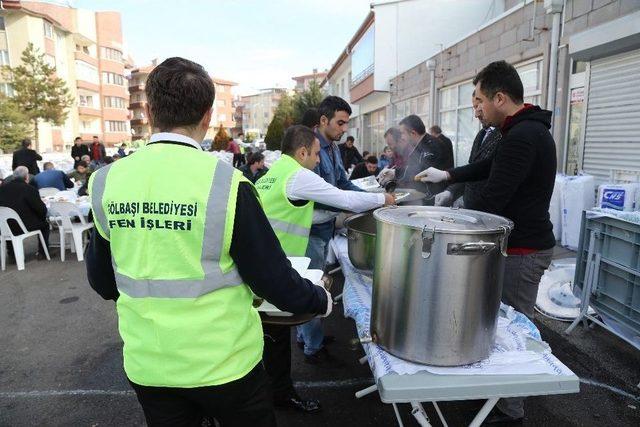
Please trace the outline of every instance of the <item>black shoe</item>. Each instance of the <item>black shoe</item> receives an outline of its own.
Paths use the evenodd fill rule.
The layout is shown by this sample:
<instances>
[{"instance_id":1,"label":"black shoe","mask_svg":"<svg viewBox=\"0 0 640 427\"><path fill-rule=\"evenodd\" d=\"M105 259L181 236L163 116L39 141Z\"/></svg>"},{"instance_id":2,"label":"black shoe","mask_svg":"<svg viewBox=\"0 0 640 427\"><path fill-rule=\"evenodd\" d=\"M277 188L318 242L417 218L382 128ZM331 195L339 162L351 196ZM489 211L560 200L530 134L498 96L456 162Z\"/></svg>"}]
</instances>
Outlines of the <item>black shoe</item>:
<instances>
[{"instance_id":1,"label":"black shoe","mask_svg":"<svg viewBox=\"0 0 640 427\"><path fill-rule=\"evenodd\" d=\"M344 367L344 363L330 355L327 349L323 347L321 350L312 355L304 355L305 363L313 365L321 366L325 367L338 368Z\"/></svg>"},{"instance_id":2,"label":"black shoe","mask_svg":"<svg viewBox=\"0 0 640 427\"><path fill-rule=\"evenodd\" d=\"M304 400L298 396L294 396L287 399L274 401L274 405L277 407L282 408L294 409L298 411L308 413L317 412L321 410L321 406L319 401L314 399Z\"/></svg>"},{"instance_id":3,"label":"black shoe","mask_svg":"<svg viewBox=\"0 0 640 427\"><path fill-rule=\"evenodd\" d=\"M508 415L504 413L497 408L494 408L489 414L489 416L485 420L482 425L485 426L494 425L498 426L499 425L505 426L514 425L520 425L523 421L523 417L515 418Z\"/></svg>"},{"instance_id":4,"label":"black shoe","mask_svg":"<svg viewBox=\"0 0 640 427\"><path fill-rule=\"evenodd\" d=\"M336 341L336 340L335 336L329 335L325 335L322 342L322 346L331 344ZM297 340L297 345L300 349L304 350L304 342L298 341Z\"/></svg>"}]
</instances>

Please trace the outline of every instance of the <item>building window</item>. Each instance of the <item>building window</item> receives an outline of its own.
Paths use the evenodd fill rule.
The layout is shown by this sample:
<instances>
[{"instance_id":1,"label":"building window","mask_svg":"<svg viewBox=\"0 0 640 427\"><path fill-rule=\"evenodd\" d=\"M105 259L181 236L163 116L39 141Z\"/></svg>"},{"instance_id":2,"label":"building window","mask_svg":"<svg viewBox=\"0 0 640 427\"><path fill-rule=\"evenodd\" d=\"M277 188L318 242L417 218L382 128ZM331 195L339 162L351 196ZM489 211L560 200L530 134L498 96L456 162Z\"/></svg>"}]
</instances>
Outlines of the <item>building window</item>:
<instances>
[{"instance_id":1,"label":"building window","mask_svg":"<svg viewBox=\"0 0 640 427\"><path fill-rule=\"evenodd\" d=\"M9 64L9 54L7 50L0 50L0 66L8 66Z\"/></svg>"},{"instance_id":2,"label":"building window","mask_svg":"<svg viewBox=\"0 0 640 427\"><path fill-rule=\"evenodd\" d=\"M43 25L44 33L45 37L52 39L53 39L53 35L54 33L52 24L45 20L43 20Z\"/></svg>"},{"instance_id":3,"label":"building window","mask_svg":"<svg viewBox=\"0 0 640 427\"><path fill-rule=\"evenodd\" d=\"M374 72L374 65L375 57L374 53L375 41L375 32L374 25L370 26L354 47L351 55L353 78L350 83L351 86L354 86L361 82Z\"/></svg>"},{"instance_id":4,"label":"building window","mask_svg":"<svg viewBox=\"0 0 640 427\"><path fill-rule=\"evenodd\" d=\"M406 100L397 102L393 107L393 120L396 125L405 117L412 114L418 115L426 125L429 120L428 116L429 112L429 104L428 106L429 99L428 95L423 95Z\"/></svg>"},{"instance_id":5,"label":"building window","mask_svg":"<svg viewBox=\"0 0 640 427\"><path fill-rule=\"evenodd\" d=\"M439 126L443 129L443 134L451 139L454 147L455 165L463 165L467 163L475 135L476 135L480 128L480 122L474 117L472 105L472 94L475 86L470 82L465 82L460 84L441 89L439 93L440 103L440 120Z\"/></svg>"},{"instance_id":6,"label":"building window","mask_svg":"<svg viewBox=\"0 0 640 427\"><path fill-rule=\"evenodd\" d=\"M121 86L124 85L124 79L122 75L110 72L102 72L102 80L103 84L108 84L117 85Z\"/></svg>"},{"instance_id":7,"label":"building window","mask_svg":"<svg viewBox=\"0 0 640 427\"><path fill-rule=\"evenodd\" d=\"M114 121L108 120L106 121L105 122L105 128L107 132L126 132L127 130L127 122L123 121Z\"/></svg>"},{"instance_id":8,"label":"building window","mask_svg":"<svg viewBox=\"0 0 640 427\"><path fill-rule=\"evenodd\" d=\"M5 21L3 16L0 16L0 31L5 31Z\"/></svg>"},{"instance_id":9,"label":"building window","mask_svg":"<svg viewBox=\"0 0 640 427\"><path fill-rule=\"evenodd\" d=\"M225 122L226 120L226 114L219 114L218 117L218 122L221 123Z\"/></svg>"},{"instance_id":10,"label":"building window","mask_svg":"<svg viewBox=\"0 0 640 427\"><path fill-rule=\"evenodd\" d=\"M99 76L97 68L83 61L76 60L76 67L77 79L85 81L96 84L99 84Z\"/></svg>"},{"instance_id":11,"label":"building window","mask_svg":"<svg viewBox=\"0 0 640 427\"><path fill-rule=\"evenodd\" d=\"M369 151L372 155L377 155L381 153L385 145L384 135L386 120L386 108L382 108L364 115L364 127L363 138L360 142L362 152L363 151Z\"/></svg>"},{"instance_id":12,"label":"building window","mask_svg":"<svg viewBox=\"0 0 640 427\"><path fill-rule=\"evenodd\" d=\"M217 100L216 102L218 107L225 107L226 105L226 104L225 100Z\"/></svg>"},{"instance_id":13,"label":"building window","mask_svg":"<svg viewBox=\"0 0 640 427\"><path fill-rule=\"evenodd\" d=\"M51 67L56 68L56 60L54 56L47 54L45 54L44 57L45 62Z\"/></svg>"},{"instance_id":14,"label":"building window","mask_svg":"<svg viewBox=\"0 0 640 427\"><path fill-rule=\"evenodd\" d=\"M101 58L103 59L107 59L118 62L122 62L123 61L122 54L120 51L112 48L106 47L101 47Z\"/></svg>"},{"instance_id":15,"label":"building window","mask_svg":"<svg viewBox=\"0 0 640 427\"><path fill-rule=\"evenodd\" d=\"M96 108L95 107L94 100L94 96L92 95L87 95L79 94L78 101L78 105L84 107Z\"/></svg>"},{"instance_id":16,"label":"building window","mask_svg":"<svg viewBox=\"0 0 640 427\"><path fill-rule=\"evenodd\" d=\"M524 102L535 105L539 105L541 101L541 87L542 65L542 60L536 60L536 61L515 67L522 81L524 89Z\"/></svg>"},{"instance_id":17,"label":"building window","mask_svg":"<svg viewBox=\"0 0 640 427\"><path fill-rule=\"evenodd\" d=\"M125 99L120 97L109 96L105 96L103 105L107 108L117 108L121 109L126 108L125 101Z\"/></svg>"},{"instance_id":18,"label":"building window","mask_svg":"<svg viewBox=\"0 0 640 427\"><path fill-rule=\"evenodd\" d=\"M1 93L8 97L12 97L14 94L13 88L11 84L7 83L0 83L0 93Z\"/></svg>"},{"instance_id":19,"label":"building window","mask_svg":"<svg viewBox=\"0 0 640 427\"><path fill-rule=\"evenodd\" d=\"M90 51L88 46L77 45L76 43L76 51L81 52L85 54L90 55Z\"/></svg>"},{"instance_id":20,"label":"building window","mask_svg":"<svg viewBox=\"0 0 640 427\"><path fill-rule=\"evenodd\" d=\"M218 93L226 93L225 86L221 85L217 85L216 84L215 89Z\"/></svg>"}]
</instances>

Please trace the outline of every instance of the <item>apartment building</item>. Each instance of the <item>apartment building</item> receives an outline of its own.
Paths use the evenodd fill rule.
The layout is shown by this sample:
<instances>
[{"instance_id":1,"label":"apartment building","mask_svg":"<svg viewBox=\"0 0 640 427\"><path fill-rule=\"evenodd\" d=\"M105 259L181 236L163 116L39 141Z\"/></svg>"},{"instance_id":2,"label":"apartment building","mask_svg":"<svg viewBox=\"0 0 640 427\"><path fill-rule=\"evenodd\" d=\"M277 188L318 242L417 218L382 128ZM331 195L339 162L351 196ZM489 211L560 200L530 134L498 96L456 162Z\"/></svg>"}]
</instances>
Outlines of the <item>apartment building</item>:
<instances>
[{"instance_id":1,"label":"apartment building","mask_svg":"<svg viewBox=\"0 0 640 427\"><path fill-rule=\"evenodd\" d=\"M244 133L255 132L262 136L266 135L267 129L273 118L275 112L282 96L290 91L284 88L268 88L262 89L259 93L247 96L243 96L241 100L243 107L242 124Z\"/></svg>"},{"instance_id":2,"label":"apartment building","mask_svg":"<svg viewBox=\"0 0 640 427\"><path fill-rule=\"evenodd\" d=\"M75 102L70 109L66 122L61 127L45 122L39 123L39 140L37 144L40 151L62 151L70 147L75 137L80 136L87 142L96 134L108 147L130 141L127 82L125 78L125 61L123 57L123 40L120 14L116 12L96 12L43 2L31 1L3 1L0 13L0 64L14 66L19 64L21 54L30 42L43 53L50 64L55 65L57 75L64 79ZM11 97L12 89L8 82L0 82L0 90Z\"/></svg>"},{"instance_id":3,"label":"apartment building","mask_svg":"<svg viewBox=\"0 0 640 427\"><path fill-rule=\"evenodd\" d=\"M291 77L296 83L294 91L298 93L303 92L309 89L309 86L312 81L316 82L318 85L327 77L328 69L322 72L318 72L318 69L314 68L311 74L307 74L298 76Z\"/></svg>"},{"instance_id":4,"label":"apartment building","mask_svg":"<svg viewBox=\"0 0 640 427\"><path fill-rule=\"evenodd\" d=\"M212 120L212 127L219 128L217 127L222 126L229 130L230 130L236 127L234 115L235 111L234 102L234 96L232 90L233 87L239 85L235 82L213 77L212 77L215 87L215 99Z\"/></svg>"}]
</instances>

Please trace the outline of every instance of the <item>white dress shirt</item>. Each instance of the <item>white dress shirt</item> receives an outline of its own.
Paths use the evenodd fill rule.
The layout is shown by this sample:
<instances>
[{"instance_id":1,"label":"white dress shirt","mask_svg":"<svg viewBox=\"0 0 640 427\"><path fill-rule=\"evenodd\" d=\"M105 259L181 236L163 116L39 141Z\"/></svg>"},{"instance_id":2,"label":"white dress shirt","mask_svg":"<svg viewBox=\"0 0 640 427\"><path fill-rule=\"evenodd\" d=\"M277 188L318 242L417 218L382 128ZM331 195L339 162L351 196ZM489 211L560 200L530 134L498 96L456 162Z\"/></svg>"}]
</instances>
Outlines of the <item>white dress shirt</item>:
<instances>
[{"instance_id":1,"label":"white dress shirt","mask_svg":"<svg viewBox=\"0 0 640 427\"><path fill-rule=\"evenodd\" d=\"M299 200L307 200L333 207L346 211L353 212L362 212L382 206L385 202L385 195L381 193L372 193L343 190L337 188L327 182L313 171L303 168L294 174L289 180L286 187L287 198L294 201ZM320 223L325 222L338 215L338 213L324 210L315 210L313 223Z\"/></svg>"},{"instance_id":2,"label":"white dress shirt","mask_svg":"<svg viewBox=\"0 0 640 427\"><path fill-rule=\"evenodd\" d=\"M201 146L198 142L191 138L187 136L180 134L168 132L162 132L151 135L149 142L150 143L161 141L171 141L184 143L192 146L197 149L202 150Z\"/></svg>"}]
</instances>

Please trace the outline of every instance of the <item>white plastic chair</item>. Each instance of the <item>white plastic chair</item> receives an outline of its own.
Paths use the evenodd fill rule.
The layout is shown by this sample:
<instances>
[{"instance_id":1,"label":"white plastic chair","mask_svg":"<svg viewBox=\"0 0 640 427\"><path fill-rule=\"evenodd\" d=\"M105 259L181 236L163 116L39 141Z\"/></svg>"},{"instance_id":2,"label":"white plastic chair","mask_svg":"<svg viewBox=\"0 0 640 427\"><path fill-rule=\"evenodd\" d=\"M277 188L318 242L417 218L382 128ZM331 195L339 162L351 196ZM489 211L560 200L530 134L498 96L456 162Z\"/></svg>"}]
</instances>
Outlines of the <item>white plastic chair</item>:
<instances>
[{"instance_id":1,"label":"white plastic chair","mask_svg":"<svg viewBox=\"0 0 640 427\"><path fill-rule=\"evenodd\" d=\"M54 187L47 187L38 190L40 195L40 197L47 197L52 196L57 194L60 190Z\"/></svg>"},{"instance_id":2,"label":"white plastic chair","mask_svg":"<svg viewBox=\"0 0 640 427\"><path fill-rule=\"evenodd\" d=\"M71 252L76 252L78 261L83 261L83 255L85 243L84 232L93 228L93 223L87 222L77 206L68 202L52 202L50 209L51 218L55 222L59 229L60 239L60 247L61 261L65 262L65 254L66 246L65 242L67 234L70 234L73 240L73 245L69 242ZM80 218L80 223L71 222L74 217Z\"/></svg>"},{"instance_id":3,"label":"white plastic chair","mask_svg":"<svg viewBox=\"0 0 640 427\"><path fill-rule=\"evenodd\" d=\"M47 260L51 260L45 242L44 237L40 230L28 231L16 211L7 207L0 207L0 266L3 271L6 269L6 242L11 241L15 257L18 270L24 270L25 266L24 261L24 240L29 237L37 236L44 250ZM9 219L15 220L24 233L19 235L14 235L9 225Z\"/></svg>"}]
</instances>

